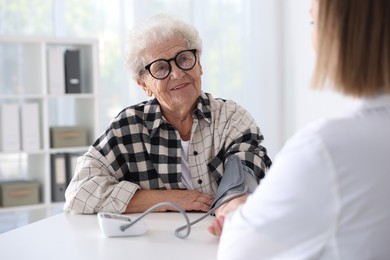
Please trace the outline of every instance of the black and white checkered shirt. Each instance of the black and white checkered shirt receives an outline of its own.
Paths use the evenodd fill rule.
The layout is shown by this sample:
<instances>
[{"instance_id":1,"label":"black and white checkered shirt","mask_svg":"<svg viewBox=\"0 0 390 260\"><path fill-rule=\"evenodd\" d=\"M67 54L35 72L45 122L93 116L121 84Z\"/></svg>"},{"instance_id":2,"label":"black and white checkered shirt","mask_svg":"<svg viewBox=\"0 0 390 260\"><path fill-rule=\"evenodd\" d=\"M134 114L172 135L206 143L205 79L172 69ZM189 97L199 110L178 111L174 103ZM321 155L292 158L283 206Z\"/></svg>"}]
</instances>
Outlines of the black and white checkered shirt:
<instances>
[{"instance_id":1,"label":"black and white checkered shirt","mask_svg":"<svg viewBox=\"0 0 390 260\"><path fill-rule=\"evenodd\" d=\"M65 209L77 213L95 213L101 211L122 213L137 189L185 189L181 174L181 139L178 131L164 119L157 99L153 99L125 109L114 119L106 130L90 148L87 153L78 159L76 173L66 192L66 200ZM217 99L206 93L201 93L197 106L193 114L193 124L189 150L189 165L193 187L201 192L215 195L220 180L224 172L224 163L230 155L237 155L245 168L250 170L259 180L264 177L266 169L272 164L265 149L261 144L263 137L253 118L247 111L232 101Z\"/></svg>"}]
</instances>

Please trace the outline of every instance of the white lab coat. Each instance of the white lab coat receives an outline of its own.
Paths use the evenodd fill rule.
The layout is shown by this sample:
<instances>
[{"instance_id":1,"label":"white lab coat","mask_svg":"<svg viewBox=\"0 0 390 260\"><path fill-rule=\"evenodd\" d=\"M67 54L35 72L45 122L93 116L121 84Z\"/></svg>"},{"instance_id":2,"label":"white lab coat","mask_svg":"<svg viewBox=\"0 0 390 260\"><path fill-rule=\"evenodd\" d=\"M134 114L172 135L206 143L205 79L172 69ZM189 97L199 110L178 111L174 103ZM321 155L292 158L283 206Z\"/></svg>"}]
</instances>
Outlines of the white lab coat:
<instances>
[{"instance_id":1,"label":"white lab coat","mask_svg":"<svg viewBox=\"0 0 390 260\"><path fill-rule=\"evenodd\" d=\"M247 203L226 218L218 252L218 259L349 259L390 259L390 95L384 95L375 98L360 100L352 112L337 118L319 121L308 126L292 137L277 156L272 167L254 194L248 198Z\"/></svg>"}]
</instances>

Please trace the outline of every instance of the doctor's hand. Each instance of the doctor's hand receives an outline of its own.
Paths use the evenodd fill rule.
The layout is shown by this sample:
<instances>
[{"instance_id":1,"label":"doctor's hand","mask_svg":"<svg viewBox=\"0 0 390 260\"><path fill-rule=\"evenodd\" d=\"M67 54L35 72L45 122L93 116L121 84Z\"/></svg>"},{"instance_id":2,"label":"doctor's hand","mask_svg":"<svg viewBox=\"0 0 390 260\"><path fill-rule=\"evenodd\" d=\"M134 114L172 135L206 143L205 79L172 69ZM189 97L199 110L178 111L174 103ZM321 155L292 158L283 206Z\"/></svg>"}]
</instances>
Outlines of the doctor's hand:
<instances>
[{"instance_id":1,"label":"doctor's hand","mask_svg":"<svg viewBox=\"0 0 390 260\"><path fill-rule=\"evenodd\" d=\"M221 235L225 218L225 216L220 215L222 216L217 216L209 226L208 229L209 232L215 236L219 237Z\"/></svg>"},{"instance_id":2,"label":"doctor's hand","mask_svg":"<svg viewBox=\"0 0 390 260\"><path fill-rule=\"evenodd\" d=\"M235 211L239 206L245 202L248 196L249 195L244 195L242 196L237 198L230 201L223 205L215 211L216 218L213 221L208 227L208 231L212 234L219 237L221 235L225 218L225 216L231 212ZM230 197L225 197L224 200L228 199Z\"/></svg>"}]
</instances>

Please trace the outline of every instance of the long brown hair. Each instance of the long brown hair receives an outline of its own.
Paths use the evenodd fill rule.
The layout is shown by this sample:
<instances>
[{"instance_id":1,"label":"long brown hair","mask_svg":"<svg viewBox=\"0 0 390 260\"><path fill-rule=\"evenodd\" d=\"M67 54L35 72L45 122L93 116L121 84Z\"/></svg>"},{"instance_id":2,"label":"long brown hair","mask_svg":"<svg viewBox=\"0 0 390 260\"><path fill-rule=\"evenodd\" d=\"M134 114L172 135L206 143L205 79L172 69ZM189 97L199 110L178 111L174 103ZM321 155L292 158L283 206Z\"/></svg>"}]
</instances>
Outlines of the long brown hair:
<instances>
[{"instance_id":1,"label":"long brown hair","mask_svg":"<svg viewBox=\"0 0 390 260\"><path fill-rule=\"evenodd\" d=\"M326 83L330 83L339 91L345 94L357 97L366 97L373 96L379 93L390 93L390 0L317 0L319 5L317 23L317 60L312 82L313 87L323 87Z\"/></svg>"}]
</instances>

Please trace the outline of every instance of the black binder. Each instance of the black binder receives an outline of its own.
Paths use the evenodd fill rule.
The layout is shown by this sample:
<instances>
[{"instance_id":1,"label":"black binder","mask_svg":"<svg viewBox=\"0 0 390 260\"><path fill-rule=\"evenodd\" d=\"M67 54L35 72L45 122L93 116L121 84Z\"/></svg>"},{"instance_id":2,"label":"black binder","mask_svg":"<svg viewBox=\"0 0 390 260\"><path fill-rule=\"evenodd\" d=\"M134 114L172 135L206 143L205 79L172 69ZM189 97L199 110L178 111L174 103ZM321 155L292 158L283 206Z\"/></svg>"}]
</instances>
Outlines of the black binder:
<instances>
[{"instance_id":1,"label":"black binder","mask_svg":"<svg viewBox=\"0 0 390 260\"><path fill-rule=\"evenodd\" d=\"M80 51L76 49L74 50L69 49L65 51L64 63L65 61L65 92L68 93L81 93L81 86L80 55Z\"/></svg>"}]
</instances>

